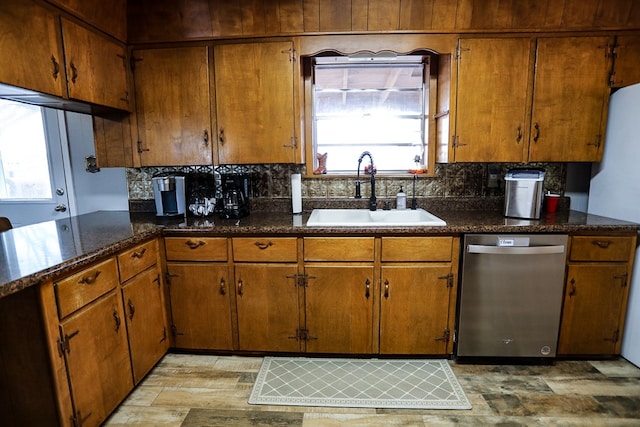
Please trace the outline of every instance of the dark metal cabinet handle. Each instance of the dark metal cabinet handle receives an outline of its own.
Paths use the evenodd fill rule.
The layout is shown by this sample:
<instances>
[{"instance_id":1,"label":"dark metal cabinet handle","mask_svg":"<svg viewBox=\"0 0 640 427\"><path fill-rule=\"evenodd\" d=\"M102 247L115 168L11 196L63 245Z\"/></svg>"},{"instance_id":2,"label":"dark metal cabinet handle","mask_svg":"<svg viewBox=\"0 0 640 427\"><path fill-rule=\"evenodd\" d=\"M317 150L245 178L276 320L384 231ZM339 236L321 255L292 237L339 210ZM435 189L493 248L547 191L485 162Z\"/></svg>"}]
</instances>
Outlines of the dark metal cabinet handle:
<instances>
[{"instance_id":1,"label":"dark metal cabinet handle","mask_svg":"<svg viewBox=\"0 0 640 427\"><path fill-rule=\"evenodd\" d=\"M244 293L243 288L243 283L242 279L238 279L238 295L242 297Z\"/></svg>"},{"instance_id":2,"label":"dark metal cabinet handle","mask_svg":"<svg viewBox=\"0 0 640 427\"><path fill-rule=\"evenodd\" d=\"M220 284L219 291L220 295L226 295L226 283L224 278L221 278L220 280Z\"/></svg>"},{"instance_id":3,"label":"dark metal cabinet handle","mask_svg":"<svg viewBox=\"0 0 640 427\"><path fill-rule=\"evenodd\" d=\"M188 239L185 243L191 250L196 249L201 246L205 245L205 242L201 240L195 241Z\"/></svg>"},{"instance_id":4,"label":"dark metal cabinet handle","mask_svg":"<svg viewBox=\"0 0 640 427\"><path fill-rule=\"evenodd\" d=\"M571 289L568 294L571 298L572 297L576 294L576 284L575 279L572 278L570 282L571 288Z\"/></svg>"},{"instance_id":5,"label":"dark metal cabinet handle","mask_svg":"<svg viewBox=\"0 0 640 427\"><path fill-rule=\"evenodd\" d=\"M101 272L100 270L96 270L91 276L85 276L81 278L77 283L90 285L92 284L96 281Z\"/></svg>"},{"instance_id":6,"label":"dark metal cabinet handle","mask_svg":"<svg viewBox=\"0 0 640 427\"><path fill-rule=\"evenodd\" d=\"M71 61L70 66L72 72L71 79L72 83L74 83L75 84L78 77L78 70L74 63L72 62Z\"/></svg>"},{"instance_id":7,"label":"dark metal cabinet handle","mask_svg":"<svg viewBox=\"0 0 640 427\"><path fill-rule=\"evenodd\" d=\"M593 242L592 240L592 244L599 247L599 248L606 249L609 247L612 242L607 240L594 240Z\"/></svg>"},{"instance_id":8,"label":"dark metal cabinet handle","mask_svg":"<svg viewBox=\"0 0 640 427\"><path fill-rule=\"evenodd\" d=\"M389 298L389 282L390 281L386 280L384 282L384 296L385 298Z\"/></svg>"},{"instance_id":9,"label":"dark metal cabinet handle","mask_svg":"<svg viewBox=\"0 0 640 427\"><path fill-rule=\"evenodd\" d=\"M258 241L253 244L256 246L261 250L264 250L274 245L275 244L271 241L266 242L266 243Z\"/></svg>"},{"instance_id":10,"label":"dark metal cabinet handle","mask_svg":"<svg viewBox=\"0 0 640 427\"><path fill-rule=\"evenodd\" d=\"M203 139L205 146L208 146L209 140L209 134L207 129L205 129L203 133Z\"/></svg>"},{"instance_id":11,"label":"dark metal cabinet handle","mask_svg":"<svg viewBox=\"0 0 640 427\"><path fill-rule=\"evenodd\" d=\"M536 123L534 125L535 134L534 132L533 141L536 142L537 142L540 136L540 130L539 125L540 124Z\"/></svg>"},{"instance_id":12,"label":"dark metal cabinet handle","mask_svg":"<svg viewBox=\"0 0 640 427\"><path fill-rule=\"evenodd\" d=\"M136 251L131 254L131 257L134 258L142 258L146 252L146 248L144 248L140 251Z\"/></svg>"},{"instance_id":13,"label":"dark metal cabinet handle","mask_svg":"<svg viewBox=\"0 0 640 427\"><path fill-rule=\"evenodd\" d=\"M365 297L368 299L370 296L370 289L371 283L369 279L366 279L365 284Z\"/></svg>"},{"instance_id":14,"label":"dark metal cabinet handle","mask_svg":"<svg viewBox=\"0 0 640 427\"><path fill-rule=\"evenodd\" d=\"M52 55L51 58L52 64L53 66L52 75L55 81L56 80L57 80L60 70L60 68L59 64L54 55Z\"/></svg>"},{"instance_id":15,"label":"dark metal cabinet handle","mask_svg":"<svg viewBox=\"0 0 640 427\"><path fill-rule=\"evenodd\" d=\"M112 314L115 322L115 331L118 332L121 324L121 320L119 315L115 309L114 309Z\"/></svg>"},{"instance_id":16,"label":"dark metal cabinet handle","mask_svg":"<svg viewBox=\"0 0 640 427\"><path fill-rule=\"evenodd\" d=\"M134 316L135 312L135 308L131 300L132 299L128 299L127 305L129 309L129 319L132 320Z\"/></svg>"},{"instance_id":17,"label":"dark metal cabinet handle","mask_svg":"<svg viewBox=\"0 0 640 427\"><path fill-rule=\"evenodd\" d=\"M516 143L520 143L520 142L522 139L522 127L518 125L517 130Z\"/></svg>"},{"instance_id":18,"label":"dark metal cabinet handle","mask_svg":"<svg viewBox=\"0 0 640 427\"><path fill-rule=\"evenodd\" d=\"M224 145L225 143L224 130L225 129L221 128L219 133L219 137L218 138L221 145Z\"/></svg>"}]
</instances>

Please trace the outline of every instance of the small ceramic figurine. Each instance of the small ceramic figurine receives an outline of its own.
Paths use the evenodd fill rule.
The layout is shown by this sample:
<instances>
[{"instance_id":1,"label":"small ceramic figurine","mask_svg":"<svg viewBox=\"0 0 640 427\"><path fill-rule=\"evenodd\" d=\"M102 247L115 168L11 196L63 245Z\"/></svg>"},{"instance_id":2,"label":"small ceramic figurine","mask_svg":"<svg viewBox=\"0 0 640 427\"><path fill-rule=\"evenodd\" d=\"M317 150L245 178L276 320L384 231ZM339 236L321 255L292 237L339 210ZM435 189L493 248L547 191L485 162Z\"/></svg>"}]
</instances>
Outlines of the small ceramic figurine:
<instances>
[{"instance_id":1,"label":"small ceramic figurine","mask_svg":"<svg viewBox=\"0 0 640 427\"><path fill-rule=\"evenodd\" d=\"M316 157L318 161L318 166L313 172L314 175L325 174L327 173L326 164L328 153L327 153L322 154L318 153L317 152Z\"/></svg>"}]
</instances>

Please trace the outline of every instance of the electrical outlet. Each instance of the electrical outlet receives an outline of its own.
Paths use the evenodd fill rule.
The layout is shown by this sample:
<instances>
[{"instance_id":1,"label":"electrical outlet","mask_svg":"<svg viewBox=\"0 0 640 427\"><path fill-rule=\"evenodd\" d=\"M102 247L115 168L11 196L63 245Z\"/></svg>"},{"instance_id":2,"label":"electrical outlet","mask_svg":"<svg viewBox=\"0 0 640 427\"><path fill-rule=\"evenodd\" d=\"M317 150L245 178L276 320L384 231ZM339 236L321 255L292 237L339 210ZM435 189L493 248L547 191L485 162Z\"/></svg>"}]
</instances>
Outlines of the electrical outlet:
<instances>
[{"instance_id":1,"label":"electrical outlet","mask_svg":"<svg viewBox=\"0 0 640 427\"><path fill-rule=\"evenodd\" d=\"M499 174L498 169L496 166L489 166L488 171L488 177L487 188L491 189L498 188L499 188L498 178Z\"/></svg>"}]
</instances>

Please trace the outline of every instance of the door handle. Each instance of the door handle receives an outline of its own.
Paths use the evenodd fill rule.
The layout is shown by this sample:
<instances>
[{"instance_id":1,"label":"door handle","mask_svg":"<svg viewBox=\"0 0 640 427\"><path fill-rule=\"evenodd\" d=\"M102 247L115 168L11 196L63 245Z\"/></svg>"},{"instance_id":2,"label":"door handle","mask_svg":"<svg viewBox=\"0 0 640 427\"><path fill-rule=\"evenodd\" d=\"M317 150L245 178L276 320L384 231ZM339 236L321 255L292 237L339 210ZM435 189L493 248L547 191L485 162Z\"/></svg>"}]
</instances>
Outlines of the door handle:
<instances>
[{"instance_id":1,"label":"door handle","mask_svg":"<svg viewBox=\"0 0 640 427\"><path fill-rule=\"evenodd\" d=\"M542 246L522 247L513 246L505 247L469 244L467 247L467 253L484 254L515 255L551 254L565 253L565 247L562 245Z\"/></svg>"},{"instance_id":2,"label":"door handle","mask_svg":"<svg viewBox=\"0 0 640 427\"><path fill-rule=\"evenodd\" d=\"M66 205L62 204L61 204L57 206L53 209L57 212L66 212L67 208Z\"/></svg>"}]
</instances>

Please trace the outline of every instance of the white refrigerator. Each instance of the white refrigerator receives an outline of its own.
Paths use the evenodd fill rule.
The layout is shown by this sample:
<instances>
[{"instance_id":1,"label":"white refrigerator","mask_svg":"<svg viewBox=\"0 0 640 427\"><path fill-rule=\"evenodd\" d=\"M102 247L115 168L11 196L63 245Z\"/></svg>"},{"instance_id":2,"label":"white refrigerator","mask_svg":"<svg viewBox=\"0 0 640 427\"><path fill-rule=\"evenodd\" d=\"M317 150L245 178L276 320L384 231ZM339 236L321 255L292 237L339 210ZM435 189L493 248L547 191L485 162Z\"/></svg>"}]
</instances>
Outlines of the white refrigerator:
<instances>
[{"instance_id":1,"label":"white refrigerator","mask_svg":"<svg viewBox=\"0 0 640 427\"><path fill-rule=\"evenodd\" d=\"M593 164L588 203L588 212L594 214L640 223L640 182L637 175L640 164L640 83L616 91L610 98L609 111L604 152L602 162ZM630 287L630 296L622 344L622 356L637 366L640 366L640 253L637 249Z\"/></svg>"}]
</instances>

